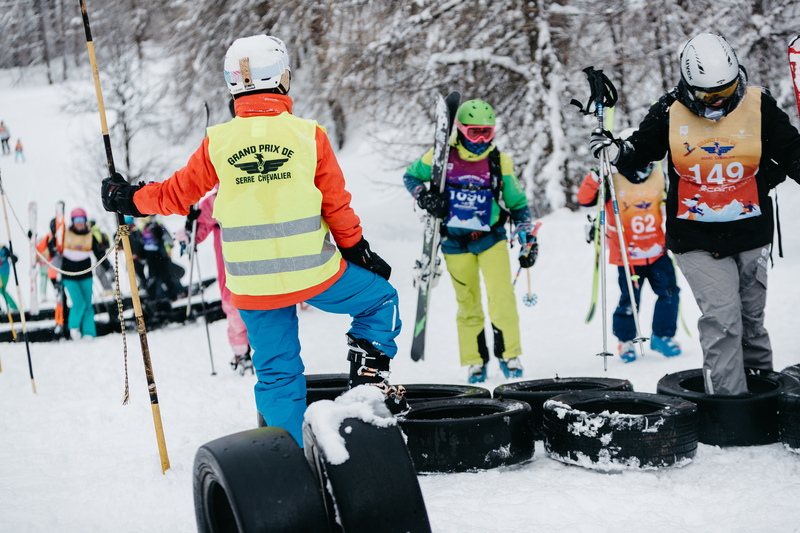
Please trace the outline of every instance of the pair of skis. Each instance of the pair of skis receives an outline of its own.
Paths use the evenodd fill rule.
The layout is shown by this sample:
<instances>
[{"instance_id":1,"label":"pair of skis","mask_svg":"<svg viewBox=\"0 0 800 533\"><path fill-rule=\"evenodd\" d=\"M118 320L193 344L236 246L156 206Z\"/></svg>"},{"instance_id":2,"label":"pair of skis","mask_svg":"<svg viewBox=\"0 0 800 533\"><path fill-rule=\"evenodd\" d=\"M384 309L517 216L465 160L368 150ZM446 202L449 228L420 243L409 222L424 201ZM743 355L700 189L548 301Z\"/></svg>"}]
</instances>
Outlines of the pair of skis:
<instances>
[{"instance_id":1,"label":"pair of skis","mask_svg":"<svg viewBox=\"0 0 800 533\"><path fill-rule=\"evenodd\" d=\"M415 268L415 279L418 289L418 300L411 351L411 360L418 361L424 359L425 340L427 321L427 314L430 298L430 291L440 273L438 254L441 219L425 215L424 239L421 259L417 261ZM457 91L453 91L445 98L437 94L433 160L432 158L430 190L443 193L445 184L445 171L450 149L449 142L455 117L460 102L461 94Z\"/></svg>"}]
</instances>

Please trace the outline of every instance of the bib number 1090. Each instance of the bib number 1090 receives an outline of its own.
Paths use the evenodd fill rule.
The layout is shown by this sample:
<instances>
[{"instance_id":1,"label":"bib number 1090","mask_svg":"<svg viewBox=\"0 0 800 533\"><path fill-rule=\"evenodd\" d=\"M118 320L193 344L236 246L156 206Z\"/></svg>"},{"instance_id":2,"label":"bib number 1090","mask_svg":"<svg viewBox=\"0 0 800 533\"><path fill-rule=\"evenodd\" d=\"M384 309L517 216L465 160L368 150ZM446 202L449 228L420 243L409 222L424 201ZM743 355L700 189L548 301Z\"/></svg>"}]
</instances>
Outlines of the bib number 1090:
<instances>
[{"instance_id":1,"label":"bib number 1090","mask_svg":"<svg viewBox=\"0 0 800 533\"><path fill-rule=\"evenodd\" d=\"M714 164L705 180L706 183L721 185L727 181L729 183L735 183L742 179L744 172L744 168L742 164L738 162L732 162L725 167L723 173L723 163ZM701 169L699 163L687 169L692 173L691 178L695 180L697 184L702 185L704 181L701 175Z\"/></svg>"}]
</instances>

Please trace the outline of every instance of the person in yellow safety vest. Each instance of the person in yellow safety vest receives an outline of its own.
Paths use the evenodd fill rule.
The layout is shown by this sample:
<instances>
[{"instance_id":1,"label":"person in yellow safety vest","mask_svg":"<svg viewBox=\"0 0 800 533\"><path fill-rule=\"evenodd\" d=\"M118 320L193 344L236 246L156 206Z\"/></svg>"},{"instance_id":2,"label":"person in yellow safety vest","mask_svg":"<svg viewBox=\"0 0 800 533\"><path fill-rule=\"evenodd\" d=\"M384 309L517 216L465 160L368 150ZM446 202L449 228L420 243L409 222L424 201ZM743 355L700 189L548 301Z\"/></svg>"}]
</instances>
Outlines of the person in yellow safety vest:
<instances>
[{"instance_id":1,"label":"person in yellow safety vest","mask_svg":"<svg viewBox=\"0 0 800 533\"><path fill-rule=\"evenodd\" d=\"M224 76L235 103L235 119L207 129L207 136L186 166L164 182L132 186L119 174L103 179L102 199L105 209L139 217L150 213L188 215L189 208L219 183L213 214L220 225L226 278L232 301L245 323L258 382L255 386L256 404L267 425L285 428L302 447L302 424L306 406L306 386L298 336L297 303L304 302L325 311L350 315L353 319L347 336L350 385L375 384L385 395L388 408L396 413L408 409L404 387L388 384L390 362L398 350L394 340L401 328L396 290L387 282L392 268L372 250L362 235L361 221L350 206L351 194L345 190L344 178L324 129L314 121L292 115L292 100L288 95L291 79L288 53L281 39L263 34L236 39L225 54Z\"/></svg>"}]
</instances>

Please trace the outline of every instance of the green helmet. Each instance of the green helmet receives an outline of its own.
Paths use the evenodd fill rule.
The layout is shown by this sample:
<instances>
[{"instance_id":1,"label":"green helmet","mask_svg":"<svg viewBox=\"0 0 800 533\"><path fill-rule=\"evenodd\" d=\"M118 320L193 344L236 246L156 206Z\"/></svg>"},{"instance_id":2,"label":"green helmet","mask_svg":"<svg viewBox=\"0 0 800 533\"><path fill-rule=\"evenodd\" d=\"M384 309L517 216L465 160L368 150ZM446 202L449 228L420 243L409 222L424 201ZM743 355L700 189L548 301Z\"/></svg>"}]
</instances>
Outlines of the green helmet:
<instances>
[{"instance_id":1,"label":"green helmet","mask_svg":"<svg viewBox=\"0 0 800 533\"><path fill-rule=\"evenodd\" d=\"M493 109L487 102L477 99L464 102L458 109L456 119L462 124L466 126L471 125L478 125L495 126L495 114Z\"/></svg>"}]
</instances>

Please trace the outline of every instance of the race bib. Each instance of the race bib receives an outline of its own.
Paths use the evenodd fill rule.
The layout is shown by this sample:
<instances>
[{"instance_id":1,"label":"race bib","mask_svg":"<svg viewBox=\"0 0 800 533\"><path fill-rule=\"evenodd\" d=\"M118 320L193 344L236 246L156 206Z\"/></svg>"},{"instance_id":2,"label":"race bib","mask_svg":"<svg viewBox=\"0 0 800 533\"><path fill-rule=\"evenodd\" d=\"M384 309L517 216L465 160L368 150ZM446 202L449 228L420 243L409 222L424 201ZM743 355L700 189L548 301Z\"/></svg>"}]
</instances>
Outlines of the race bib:
<instances>
[{"instance_id":1,"label":"race bib","mask_svg":"<svg viewBox=\"0 0 800 533\"><path fill-rule=\"evenodd\" d=\"M702 222L728 222L761 215L756 179L761 155L761 90L751 86L743 100L734 112L717 122L696 116L680 103L676 102L670 108L670 143L673 165L679 176L677 218Z\"/></svg>"}]
</instances>

